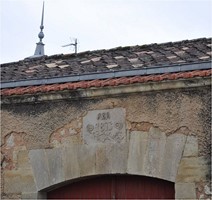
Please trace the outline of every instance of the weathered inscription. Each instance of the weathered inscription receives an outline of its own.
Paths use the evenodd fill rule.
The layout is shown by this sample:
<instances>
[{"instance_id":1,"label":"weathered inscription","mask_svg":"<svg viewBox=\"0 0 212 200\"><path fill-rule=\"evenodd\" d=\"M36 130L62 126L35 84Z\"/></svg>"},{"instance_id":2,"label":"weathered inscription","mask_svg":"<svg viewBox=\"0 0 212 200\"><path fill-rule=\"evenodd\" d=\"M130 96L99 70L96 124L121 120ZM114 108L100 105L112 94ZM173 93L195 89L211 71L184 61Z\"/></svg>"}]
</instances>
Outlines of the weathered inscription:
<instances>
[{"instance_id":1,"label":"weathered inscription","mask_svg":"<svg viewBox=\"0 0 212 200\"><path fill-rule=\"evenodd\" d=\"M96 142L101 143L122 143L126 141L125 119L125 110L121 108L114 108L116 109L101 110L89 111L87 115L83 118L83 137L84 141L88 144Z\"/></svg>"}]
</instances>

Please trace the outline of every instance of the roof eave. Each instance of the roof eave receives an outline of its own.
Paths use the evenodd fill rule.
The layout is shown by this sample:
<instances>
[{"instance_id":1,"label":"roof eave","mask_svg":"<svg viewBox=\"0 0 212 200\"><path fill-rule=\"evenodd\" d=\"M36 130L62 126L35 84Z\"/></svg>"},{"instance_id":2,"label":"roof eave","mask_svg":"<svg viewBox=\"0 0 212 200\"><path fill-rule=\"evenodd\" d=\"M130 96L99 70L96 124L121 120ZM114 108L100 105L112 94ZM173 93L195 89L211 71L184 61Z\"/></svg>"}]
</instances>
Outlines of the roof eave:
<instances>
[{"instance_id":1,"label":"roof eave","mask_svg":"<svg viewBox=\"0 0 212 200\"><path fill-rule=\"evenodd\" d=\"M91 98L104 96L119 95L135 93L155 91L165 90L182 89L186 89L184 88L190 89L200 87L206 87L211 85L211 78L208 76L204 77L197 77L181 79L172 80L168 80L153 82L138 83L132 84L120 85L113 87L109 86L103 87L95 87L77 90L70 90L54 91L42 93L28 94L22 95L2 96L0 103L3 104L35 103L47 101L63 100L65 99L78 100L82 98Z\"/></svg>"}]
</instances>

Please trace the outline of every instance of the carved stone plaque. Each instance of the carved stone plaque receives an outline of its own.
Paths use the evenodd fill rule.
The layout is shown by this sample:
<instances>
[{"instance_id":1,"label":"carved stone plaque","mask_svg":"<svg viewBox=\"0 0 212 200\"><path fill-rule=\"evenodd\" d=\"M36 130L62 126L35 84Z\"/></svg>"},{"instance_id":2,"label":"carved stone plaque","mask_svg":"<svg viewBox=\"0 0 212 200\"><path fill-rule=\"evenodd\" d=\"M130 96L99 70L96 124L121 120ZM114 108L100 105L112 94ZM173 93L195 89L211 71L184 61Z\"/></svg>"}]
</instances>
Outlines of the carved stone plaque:
<instances>
[{"instance_id":1,"label":"carved stone plaque","mask_svg":"<svg viewBox=\"0 0 212 200\"><path fill-rule=\"evenodd\" d=\"M121 108L113 108L115 109L100 110L88 111L87 115L83 118L83 136L84 142L88 144L97 143L124 143L126 140L125 118L125 109Z\"/></svg>"}]
</instances>

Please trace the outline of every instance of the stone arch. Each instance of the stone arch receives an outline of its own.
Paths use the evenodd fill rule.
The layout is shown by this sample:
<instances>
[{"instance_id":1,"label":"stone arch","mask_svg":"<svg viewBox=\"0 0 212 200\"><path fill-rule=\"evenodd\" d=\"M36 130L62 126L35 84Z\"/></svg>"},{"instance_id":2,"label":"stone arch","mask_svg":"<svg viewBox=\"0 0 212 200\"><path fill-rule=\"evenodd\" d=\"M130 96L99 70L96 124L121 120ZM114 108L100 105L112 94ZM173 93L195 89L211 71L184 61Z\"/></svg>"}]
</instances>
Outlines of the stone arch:
<instances>
[{"instance_id":1,"label":"stone arch","mask_svg":"<svg viewBox=\"0 0 212 200\"><path fill-rule=\"evenodd\" d=\"M39 191L46 191L50 188L60 185L77 178L96 175L111 174L127 174L147 176L162 179L173 182L175 182L178 168L184 149L187 135L181 134L173 134L168 136L157 128L150 128L150 132L136 131L132 131L129 135L127 142L118 144L113 143L101 144L73 144L67 147L62 147L50 149L44 149L30 150L29 155L37 190L35 193L38 194Z\"/></svg>"}]
</instances>

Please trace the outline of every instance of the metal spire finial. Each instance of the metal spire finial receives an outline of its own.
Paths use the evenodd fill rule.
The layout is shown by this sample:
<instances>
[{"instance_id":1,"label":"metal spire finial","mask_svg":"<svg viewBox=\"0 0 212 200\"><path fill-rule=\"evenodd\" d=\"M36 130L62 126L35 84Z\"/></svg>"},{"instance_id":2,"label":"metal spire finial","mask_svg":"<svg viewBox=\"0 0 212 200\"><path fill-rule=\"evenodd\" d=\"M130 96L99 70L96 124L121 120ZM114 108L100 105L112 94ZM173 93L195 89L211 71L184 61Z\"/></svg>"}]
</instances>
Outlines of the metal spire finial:
<instances>
[{"instance_id":1,"label":"metal spire finial","mask_svg":"<svg viewBox=\"0 0 212 200\"><path fill-rule=\"evenodd\" d=\"M44 28L43 24L44 14L44 2L43 0L43 4L42 15L41 24L40 28L43 29Z\"/></svg>"},{"instance_id":2,"label":"metal spire finial","mask_svg":"<svg viewBox=\"0 0 212 200\"><path fill-rule=\"evenodd\" d=\"M38 35L39 39L40 37L40 42L42 42L42 40L44 37L43 31L44 27L43 25L44 13L44 1L43 4L42 15L40 29L41 29L40 33Z\"/></svg>"},{"instance_id":3,"label":"metal spire finial","mask_svg":"<svg viewBox=\"0 0 212 200\"><path fill-rule=\"evenodd\" d=\"M43 56L44 54L44 45L42 41L42 40L44 37L43 29L44 29L43 21L44 19L44 0L43 2L42 15L40 29L40 34L39 32L38 36L40 40L37 44L34 55L30 57L36 57Z\"/></svg>"}]
</instances>

